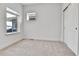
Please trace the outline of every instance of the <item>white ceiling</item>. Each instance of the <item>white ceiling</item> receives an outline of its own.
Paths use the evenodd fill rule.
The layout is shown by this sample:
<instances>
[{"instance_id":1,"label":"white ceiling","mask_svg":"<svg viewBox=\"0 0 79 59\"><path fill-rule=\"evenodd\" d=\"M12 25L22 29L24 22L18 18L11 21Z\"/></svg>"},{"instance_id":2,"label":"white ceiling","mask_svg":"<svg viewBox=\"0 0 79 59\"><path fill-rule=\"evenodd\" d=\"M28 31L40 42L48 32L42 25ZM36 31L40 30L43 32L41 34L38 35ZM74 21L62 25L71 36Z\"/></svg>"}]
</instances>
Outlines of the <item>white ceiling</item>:
<instances>
[{"instance_id":1,"label":"white ceiling","mask_svg":"<svg viewBox=\"0 0 79 59\"><path fill-rule=\"evenodd\" d=\"M28 5L37 4L41 4L39 3L20 3L23 5Z\"/></svg>"},{"instance_id":2,"label":"white ceiling","mask_svg":"<svg viewBox=\"0 0 79 59\"><path fill-rule=\"evenodd\" d=\"M54 4L52 3L20 3L23 5L31 5L42 4Z\"/></svg>"}]
</instances>

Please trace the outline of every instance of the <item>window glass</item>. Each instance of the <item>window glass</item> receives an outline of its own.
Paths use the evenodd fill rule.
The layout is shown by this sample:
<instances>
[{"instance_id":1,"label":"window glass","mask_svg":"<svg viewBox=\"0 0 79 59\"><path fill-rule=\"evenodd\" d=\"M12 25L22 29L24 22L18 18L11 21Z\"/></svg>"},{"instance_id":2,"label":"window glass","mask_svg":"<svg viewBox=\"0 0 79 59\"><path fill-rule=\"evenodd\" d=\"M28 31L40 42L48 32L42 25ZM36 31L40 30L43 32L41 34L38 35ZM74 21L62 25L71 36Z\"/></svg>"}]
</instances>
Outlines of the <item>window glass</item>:
<instances>
[{"instance_id":1,"label":"window glass","mask_svg":"<svg viewBox=\"0 0 79 59\"><path fill-rule=\"evenodd\" d=\"M6 15L7 19L6 23L7 27L6 25L7 33L13 32L17 32L17 15L13 14L9 12L7 12Z\"/></svg>"}]
</instances>

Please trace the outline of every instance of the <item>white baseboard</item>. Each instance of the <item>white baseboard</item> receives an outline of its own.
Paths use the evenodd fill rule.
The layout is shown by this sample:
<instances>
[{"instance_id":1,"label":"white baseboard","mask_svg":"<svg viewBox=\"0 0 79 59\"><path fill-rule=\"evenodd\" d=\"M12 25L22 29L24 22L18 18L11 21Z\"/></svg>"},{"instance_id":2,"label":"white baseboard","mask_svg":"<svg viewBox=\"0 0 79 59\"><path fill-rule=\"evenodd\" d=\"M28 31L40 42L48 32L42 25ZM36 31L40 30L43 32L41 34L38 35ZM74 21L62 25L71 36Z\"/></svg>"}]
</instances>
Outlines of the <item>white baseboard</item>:
<instances>
[{"instance_id":1,"label":"white baseboard","mask_svg":"<svg viewBox=\"0 0 79 59\"><path fill-rule=\"evenodd\" d=\"M59 39L54 38L52 39L47 39L35 38L23 38L25 39L29 39L40 40L52 41L58 41L63 42Z\"/></svg>"}]
</instances>

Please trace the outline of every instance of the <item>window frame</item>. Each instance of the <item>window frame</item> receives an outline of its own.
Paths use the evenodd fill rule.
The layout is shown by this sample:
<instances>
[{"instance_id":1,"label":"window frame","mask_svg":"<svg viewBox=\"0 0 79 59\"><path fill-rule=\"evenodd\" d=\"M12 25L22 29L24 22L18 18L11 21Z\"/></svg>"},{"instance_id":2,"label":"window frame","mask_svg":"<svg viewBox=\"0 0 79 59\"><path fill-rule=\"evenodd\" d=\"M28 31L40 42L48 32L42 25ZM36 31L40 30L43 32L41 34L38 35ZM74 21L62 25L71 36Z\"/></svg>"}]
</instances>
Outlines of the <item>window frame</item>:
<instances>
[{"instance_id":1,"label":"window frame","mask_svg":"<svg viewBox=\"0 0 79 59\"><path fill-rule=\"evenodd\" d=\"M12 9L8 7L6 9L6 14L9 13L10 13L17 16L17 21L16 19L17 23L17 31L13 32L7 32L7 29L5 27L6 31L7 36L9 34L13 34L21 32L20 31L20 23L19 22L20 18L20 14ZM7 21L7 15L6 17L6 23ZM7 23L6 26L7 28Z\"/></svg>"}]
</instances>

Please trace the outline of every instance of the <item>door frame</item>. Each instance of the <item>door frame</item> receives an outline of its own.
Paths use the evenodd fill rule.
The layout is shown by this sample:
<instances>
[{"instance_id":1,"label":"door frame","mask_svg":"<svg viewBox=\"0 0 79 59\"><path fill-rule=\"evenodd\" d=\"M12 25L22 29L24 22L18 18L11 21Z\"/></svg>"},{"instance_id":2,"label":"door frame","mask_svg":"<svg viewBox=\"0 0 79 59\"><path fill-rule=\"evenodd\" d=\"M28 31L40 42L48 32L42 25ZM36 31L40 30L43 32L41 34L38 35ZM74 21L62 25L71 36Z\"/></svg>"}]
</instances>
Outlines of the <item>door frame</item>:
<instances>
[{"instance_id":1,"label":"door frame","mask_svg":"<svg viewBox=\"0 0 79 59\"><path fill-rule=\"evenodd\" d=\"M64 20L65 22L64 17L64 13L68 8L71 4L70 2L63 10L63 42L65 42L65 36L64 38L65 34L64 36L65 31L65 27Z\"/></svg>"}]
</instances>

